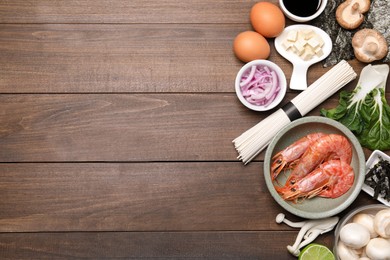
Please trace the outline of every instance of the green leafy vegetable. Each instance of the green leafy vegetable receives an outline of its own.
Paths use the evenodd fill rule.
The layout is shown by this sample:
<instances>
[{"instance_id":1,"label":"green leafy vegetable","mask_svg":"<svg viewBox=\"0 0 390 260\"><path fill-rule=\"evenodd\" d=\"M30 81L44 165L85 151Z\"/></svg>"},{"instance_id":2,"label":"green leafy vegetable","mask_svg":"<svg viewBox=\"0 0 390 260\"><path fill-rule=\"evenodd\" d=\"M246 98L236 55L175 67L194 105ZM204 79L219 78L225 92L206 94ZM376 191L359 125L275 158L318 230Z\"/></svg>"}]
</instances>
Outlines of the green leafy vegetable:
<instances>
[{"instance_id":1,"label":"green leafy vegetable","mask_svg":"<svg viewBox=\"0 0 390 260\"><path fill-rule=\"evenodd\" d=\"M364 67L361 73L357 86L352 92L342 91L340 93L339 105L331 110L321 109L321 115L339 121L351 130L357 137L361 145L372 150L386 150L390 149L390 107L387 102L385 95L386 82L390 67L386 64L376 65L370 65Z\"/></svg>"}]
</instances>

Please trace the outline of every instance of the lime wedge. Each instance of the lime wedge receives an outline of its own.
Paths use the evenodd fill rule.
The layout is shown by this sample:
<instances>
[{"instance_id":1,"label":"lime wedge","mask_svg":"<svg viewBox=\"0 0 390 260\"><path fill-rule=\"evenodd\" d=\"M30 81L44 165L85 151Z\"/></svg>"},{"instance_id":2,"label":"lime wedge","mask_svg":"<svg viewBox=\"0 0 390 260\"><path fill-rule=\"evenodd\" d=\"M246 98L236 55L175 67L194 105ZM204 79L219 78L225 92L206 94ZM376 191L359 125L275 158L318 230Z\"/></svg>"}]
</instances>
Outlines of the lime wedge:
<instances>
[{"instance_id":1,"label":"lime wedge","mask_svg":"<svg viewBox=\"0 0 390 260\"><path fill-rule=\"evenodd\" d=\"M318 244L313 243L308 245L303 249L299 255L298 260L335 260L335 257L331 250L326 247L326 246Z\"/></svg>"}]
</instances>

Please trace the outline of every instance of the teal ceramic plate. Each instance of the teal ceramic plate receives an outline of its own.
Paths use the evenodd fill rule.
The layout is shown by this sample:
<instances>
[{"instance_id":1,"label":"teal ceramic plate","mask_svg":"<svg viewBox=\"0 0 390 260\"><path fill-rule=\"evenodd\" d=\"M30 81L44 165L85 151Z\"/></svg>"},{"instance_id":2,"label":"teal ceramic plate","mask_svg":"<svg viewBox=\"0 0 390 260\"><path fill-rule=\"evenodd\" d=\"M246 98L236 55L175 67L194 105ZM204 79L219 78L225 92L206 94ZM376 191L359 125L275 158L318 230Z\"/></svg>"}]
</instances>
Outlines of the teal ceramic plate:
<instances>
[{"instance_id":1,"label":"teal ceramic plate","mask_svg":"<svg viewBox=\"0 0 390 260\"><path fill-rule=\"evenodd\" d=\"M323 117L315 116L301 118L294 121L278 132L278 133L271 141L266 151L264 162L264 172L266 184L272 196L280 206L289 212L300 217L311 219L318 219L333 216L339 213L348 207L356 198L361 191L365 175L365 158L362 147L357 139L350 130L340 123L334 120ZM335 199L316 197L302 201L297 203L285 201L276 191L270 177L270 167L272 163L272 157L278 152L282 150L297 140L311 133L316 133L314 132L334 133L343 135L347 137L351 143L353 148L353 156L351 164L354 170L355 178L353 186L343 195ZM278 180L280 183L284 184L288 175L288 171L279 175Z\"/></svg>"}]
</instances>

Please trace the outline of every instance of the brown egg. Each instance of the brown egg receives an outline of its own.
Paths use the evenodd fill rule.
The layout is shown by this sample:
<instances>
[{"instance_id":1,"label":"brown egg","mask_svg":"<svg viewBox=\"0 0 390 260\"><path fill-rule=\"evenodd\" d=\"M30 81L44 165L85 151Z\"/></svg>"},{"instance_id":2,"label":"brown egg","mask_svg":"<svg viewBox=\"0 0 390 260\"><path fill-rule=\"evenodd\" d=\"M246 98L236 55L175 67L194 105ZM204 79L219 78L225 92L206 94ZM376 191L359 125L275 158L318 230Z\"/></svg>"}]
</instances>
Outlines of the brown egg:
<instances>
[{"instance_id":1,"label":"brown egg","mask_svg":"<svg viewBox=\"0 0 390 260\"><path fill-rule=\"evenodd\" d=\"M235 54L238 58L244 62L248 62L257 59L267 59L270 54L270 48L269 44L265 38L257 32L251 31L246 31L237 35L234 41L233 45L233 49Z\"/></svg>"},{"instance_id":2,"label":"brown egg","mask_svg":"<svg viewBox=\"0 0 390 260\"><path fill-rule=\"evenodd\" d=\"M267 2L259 2L254 5L251 9L250 16L250 20L253 27L256 31L265 37L272 38L277 36L284 30L285 26L285 17L283 13L279 7L274 4Z\"/></svg>"}]
</instances>

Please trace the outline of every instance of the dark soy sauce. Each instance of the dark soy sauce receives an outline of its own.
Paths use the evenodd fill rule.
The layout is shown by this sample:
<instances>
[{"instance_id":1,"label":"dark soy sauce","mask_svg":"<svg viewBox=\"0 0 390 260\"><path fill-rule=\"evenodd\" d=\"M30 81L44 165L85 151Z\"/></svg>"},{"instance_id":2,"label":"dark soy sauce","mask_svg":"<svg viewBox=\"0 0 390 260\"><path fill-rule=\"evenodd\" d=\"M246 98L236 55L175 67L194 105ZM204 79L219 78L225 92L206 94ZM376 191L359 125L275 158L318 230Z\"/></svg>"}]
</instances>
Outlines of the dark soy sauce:
<instances>
[{"instance_id":1,"label":"dark soy sauce","mask_svg":"<svg viewBox=\"0 0 390 260\"><path fill-rule=\"evenodd\" d=\"M320 4L321 0L283 0L284 5L288 11L289 11L293 14L300 17L307 17L312 15L317 11Z\"/></svg>"}]
</instances>

